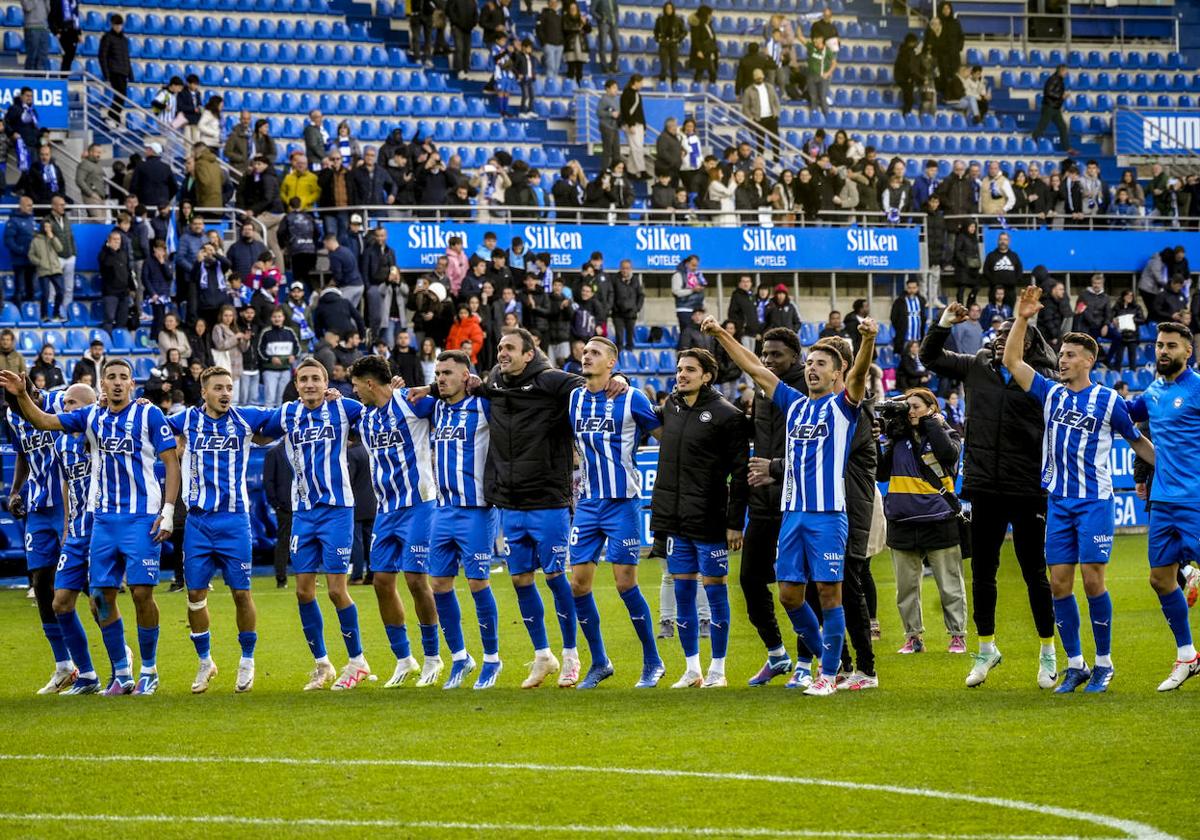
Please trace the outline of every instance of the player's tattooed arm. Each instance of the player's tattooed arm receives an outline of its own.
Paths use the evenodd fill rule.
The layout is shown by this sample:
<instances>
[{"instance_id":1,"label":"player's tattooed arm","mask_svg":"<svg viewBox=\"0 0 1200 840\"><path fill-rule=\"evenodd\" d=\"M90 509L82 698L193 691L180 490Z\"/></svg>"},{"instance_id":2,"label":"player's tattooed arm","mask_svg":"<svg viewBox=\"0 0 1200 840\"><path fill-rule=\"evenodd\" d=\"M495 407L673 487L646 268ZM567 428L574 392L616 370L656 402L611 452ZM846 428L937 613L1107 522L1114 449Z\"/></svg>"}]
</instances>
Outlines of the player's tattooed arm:
<instances>
[{"instance_id":1,"label":"player's tattooed arm","mask_svg":"<svg viewBox=\"0 0 1200 840\"><path fill-rule=\"evenodd\" d=\"M33 400L26 389L26 377L22 374L17 374L6 370L0 372L0 388L16 399L18 413L38 430L63 431L62 423L57 416L43 411Z\"/></svg>"}]
</instances>

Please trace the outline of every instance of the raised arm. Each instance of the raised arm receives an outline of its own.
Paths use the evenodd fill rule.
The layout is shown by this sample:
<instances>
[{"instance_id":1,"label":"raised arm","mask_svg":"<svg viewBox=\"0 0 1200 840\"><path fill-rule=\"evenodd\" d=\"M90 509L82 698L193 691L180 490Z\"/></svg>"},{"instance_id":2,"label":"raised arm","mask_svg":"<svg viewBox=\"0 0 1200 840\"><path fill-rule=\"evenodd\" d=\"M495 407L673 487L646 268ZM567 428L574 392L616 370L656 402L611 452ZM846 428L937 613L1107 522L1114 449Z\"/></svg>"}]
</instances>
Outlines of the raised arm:
<instances>
[{"instance_id":1,"label":"raised arm","mask_svg":"<svg viewBox=\"0 0 1200 840\"><path fill-rule=\"evenodd\" d=\"M968 319L968 311L964 305L958 302L949 304L943 312L938 323L931 327L920 348L920 359L924 365L940 375L960 380L966 380L973 357L969 355L945 350L945 343L950 334L951 327Z\"/></svg>"},{"instance_id":2,"label":"raised arm","mask_svg":"<svg viewBox=\"0 0 1200 840\"><path fill-rule=\"evenodd\" d=\"M855 405L860 404L865 394L871 364L874 360L875 340L879 330L877 322L872 318L868 317L861 320L858 327L862 339L853 364L847 375L846 384L846 396Z\"/></svg>"},{"instance_id":3,"label":"raised arm","mask_svg":"<svg viewBox=\"0 0 1200 840\"><path fill-rule=\"evenodd\" d=\"M1029 319L1036 318L1043 305L1039 302L1043 290L1034 284L1023 289L1018 300L1014 316L1013 325L1005 344L1003 363L1014 379L1027 392L1033 385L1035 370L1023 360L1025 341Z\"/></svg>"},{"instance_id":4,"label":"raised arm","mask_svg":"<svg viewBox=\"0 0 1200 840\"><path fill-rule=\"evenodd\" d=\"M714 337L738 367L752 378L763 391L768 399L772 399L779 380L751 351L744 347L713 318L709 316L701 323L701 331Z\"/></svg>"},{"instance_id":5,"label":"raised arm","mask_svg":"<svg viewBox=\"0 0 1200 840\"><path fill-rule=\"evenodd\" d=\"M15 399L17 412L32 425L39 430L62 431L63 427L57 415L45 412L31 399L26 389L26 377L22 374L16 374L10 371L0 371L0 386Z\"/></svg>"}]
</instances>

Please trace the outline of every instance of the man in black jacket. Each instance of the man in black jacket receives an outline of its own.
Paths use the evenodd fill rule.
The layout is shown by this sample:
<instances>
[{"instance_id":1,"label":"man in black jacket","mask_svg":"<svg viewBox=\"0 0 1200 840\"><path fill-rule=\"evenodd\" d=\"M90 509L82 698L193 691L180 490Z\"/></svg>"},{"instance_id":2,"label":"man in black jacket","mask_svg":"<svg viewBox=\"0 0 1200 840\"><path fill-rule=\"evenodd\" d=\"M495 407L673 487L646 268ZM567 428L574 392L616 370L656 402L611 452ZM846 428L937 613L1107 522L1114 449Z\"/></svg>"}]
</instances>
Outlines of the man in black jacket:
<instances>
[{"instance_id":1,"label":"man in black jacket","mask_svg":"<svg viewBox=\"0 0 1200 840\"><path fill-rule=\"evenodd\" d=\"M1057 680L1052 598L1046 572L1045 545L1046 496L1041 486L1043 420L1042 409L1002 368L1001 361L1011 322L1004 323L991 345L972 356L944 350L950 327L967 319L967 308L960 303L951 303L923 342L919 358L933 373L964 382L971 416L964 460L962 497L972 503L971 535L972 539L973 615L981 650L965 684L979 686L1000 658L995 643L996 580L1001 546L1011 524L1015 554L1023 575L1041 648L1037 683L1042 688L1052 688ZM1026 335L1024 360L1046 378L1057 379L1057 360L1039 332L1032 328Z\"/></svg>"},{"instance_id":2,"label":"man in black jacket","mask_svg":"<svg viewBox=\"0 0 1200 840\"><path fill-rule=\"evenodd\" d=\"M144 159L134 170L130 185L130 192L138 198L139 205L144 208L155 208L165 204L173 203L178 185L178 180L168 164L162 158L163 146L155 140L146 144Z\"/></svg>"},{"instance_id":3,"label":"man in black jacket","mask_svg":"<svg viewBox=\"0 0 1200 840\"><path fill-rule=\"evenodd\" d=\"M113 124L119 123L128 85L132 75L132 69L128 39L124 32L124 17L118 13L112 13L110 17L110 30L102 36L99 46L98 59L101 75L109 84L114 93L114 99L108 114L108 120Z\"/></svg>"},{"instance_id":4,"label":"man in black jacket","mask_svg":"<svg viewBox=\"0 0 1200 840\"><path fill-rule=\"evenodd\" d=\"M1063 336L1071 327L1073 311L1066 295L1065 285L1060 281L1054 281L1049 284L1048 297L1043 298L1044 305L1039 313L1036 326L1052 349L1057 350Z\"/></svg>"},{"instance_id":5,"label":"man in black jacket","mask_svg":"<svg viewBox=\"0 0 1200 840\"><path fill-rule=\"evenodd\" d=\"M753 351L759 338L763 332L763 327L758 315L758 310L753 289L753 278L748 274L744 274L739 277L737 285L731 295L727 318L735 324L741 337L742 345ZM780 376L780 371L775 371Z\"/></svg>"},{"instance_id":6,"label":"man in black jacket","mask_svg":"<svg viewBox=\"0 0 1200 840\"><path fill-rule=\"evenodd\" d=\"M1006 299L1015 300L1017 290L1025 285L1023 265L1019 256L1010 246L1010 235L1005 232L999 234L996 248L988 253L983 262L983 276L986 283L991 287L1001 286L1005 288Z\"/></svg>"},{"instance_id":7,"label":"man in black jacket","mask_svg":"<svg viewBox=\"0 0 1200 840\"><path fill-rule=\"evenodd\" d=\"M902 356L904 349L910 341L922 341L926 332L925 314L927 310L927 301L920 293L920 284L918 280L910 278L905 282L905 294L894 300L891 310L891 321L894 331L893 349L898 356Z\"/></svg>"},{"instance_id":8,"label":"man in black jacket","mask_svg":"<svg viewBox=\"0 0 1200 840\"><path fill-rule=\"evenodd\" d=\"M274 553L274 565L277 588L283 589L287 587L287 571L292 520L291 496L294 474L287 456L285 444L281 441L273 446L268 452L263 463L263 486L268 503L275 513L277 530Z\"/></svg>"},{"instance_id":9,"label":"man in black jacket","mask_svg":"<svg viewBox=\"0 0 1200 840\"><path fill-rule=\"evenodd\" d=\"M1059 134L1062 149L1069 155L1079 154L1070 145L1069 129L1063 115L1063 109L1066 90L1065 85L1068 69L1066 64L1060 64L1046 80L1043 90L1039 120L1032 134L1034 141L1038 140L1051 122L1055 124Z\"/></svg>"},{"instance_id":10,"label":"man in black jacket","mask_svg":"<svg viewBox=\"0 0 1200 840\"><path fill-rule=\"evenodd\" d=\"M547 78L556 78L560 73L565 41L562 25L562 17L558 5L558 0L549 0L547 7L540 12L535 25L535 32L543 51L543 62Z\"/></svg>"},{"instance_id":11,"label":"man in black jacket","mask_svg":"<svg viewBox=\"0 0 1200 840\"><path fill-rule=\"evenodd\" d=\"M727 585L729 552L741 548L747 496L748 423L743 413L711 387L719 371L715 357L706 350L690 349L679 354L676 389L659 412L662 419L658 468L652 500L650 530L667 536L667 567L673 578L677 609L676 626L687 666L674 688L726 686L725 663L731 616ZM706 677L702 671L699 653L698 577L702 580L711 611L712 660Z\"/></svg>"},{"instance_id":12,"label":"man in black jacket","mask_svg":"<svg viewBox=\"0 0 1200 840\"><path fill-rule=\"evenodd\" d=\"M632 350L634 346L634 335L636 323L644 305L645 295L641 279L634 274L631 261L626 258L620 262L617 280L612 284L613 300L612 318L614 326L614 342L620 350Z\"/></svg>"},{"instance_id":13,"label":"man in black jacket","mask_svg":"<svg viewBox=\"0 0 1200 840\"><path fill-rule=\"evenodd\" d=\"M636 73L631 76L620 97L618 123L625 133L629 148L629 178L636 180L647 180L651 177L646 168L644 145L646 124L642 99L639 92L644 78Z\"/></svg>"}]
</instances>

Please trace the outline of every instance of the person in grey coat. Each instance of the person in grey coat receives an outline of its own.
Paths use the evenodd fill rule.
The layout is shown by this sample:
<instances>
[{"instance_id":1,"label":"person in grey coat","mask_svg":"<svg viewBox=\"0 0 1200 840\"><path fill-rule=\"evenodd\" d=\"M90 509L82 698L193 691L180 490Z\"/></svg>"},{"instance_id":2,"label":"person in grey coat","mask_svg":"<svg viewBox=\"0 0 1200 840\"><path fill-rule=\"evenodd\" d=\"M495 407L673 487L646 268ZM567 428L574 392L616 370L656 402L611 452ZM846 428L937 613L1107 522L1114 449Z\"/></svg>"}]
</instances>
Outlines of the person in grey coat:
<instances>
[{"instance_id":1,"label":"person in grey coat","mask_svg":"<svg viewBox=\"0 0 1200 840\"><path fill-rule=\"evenodd\" d=\"M75 183L80 192L81 202L88 205L102 205L106 202L104 197L107 192L106 177L104 169L100 162L102 155L101 146L93 143L87 149L76 168ZM96 206L88 210L88 217L101 221L105 216L105 211Z\"/></svg>"},{"instance_id":2,"label":"person in grey coat","mask_svg":"<svg viewBox=\"0 0 1200 840\"><path fill-rule=\"evenodd\" d=\"M21 4L23 13L24 35L24 46L26 54L24 70L50 70L50 50L51 46L48 15L49 15L49 0L22 0Z\"/></svg>"},{"instance_id":3,"label":"person in grey coat","mask_svg":"<svg viewBox=\"0 0 1200 840\"><path fill-rule=\"evenodd\" d=\"M602 148L602 165L604 169L611 169L620 159L620 143L618 121L620 110L620 96L617 80L610 79L605 82L603 94L598 98L598 117Z\"/></svg>"}]
</instances>

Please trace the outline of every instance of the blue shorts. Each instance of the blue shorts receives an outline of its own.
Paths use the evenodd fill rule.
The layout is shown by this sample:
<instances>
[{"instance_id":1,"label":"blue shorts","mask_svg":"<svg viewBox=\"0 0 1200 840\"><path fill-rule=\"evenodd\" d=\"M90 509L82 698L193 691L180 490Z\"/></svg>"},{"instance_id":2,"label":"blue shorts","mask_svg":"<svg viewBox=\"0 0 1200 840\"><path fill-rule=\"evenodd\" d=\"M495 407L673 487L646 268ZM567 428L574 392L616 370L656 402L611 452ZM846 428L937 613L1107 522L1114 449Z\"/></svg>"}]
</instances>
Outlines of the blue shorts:
<instances>
[{"instance_id":1,"label":"blue shorts","mask_svg":"<svg viewBox=\"0 0 1200 840\"><path fill-rule=\"evenodd\" d=\"M252 540L248 513L212 512L194 510L188 513L183 539L184 565L184 578L188 590L207 590L217 568L221 568L224 582L232 590L249 590L252 561Z\"/></svg>"},{"instance_id":2,"label":"blue shorts","mask_svg":"<svg viewBox=\"0 0 1200 840\"><path fill-rule=\"evenodd\" d=\"M350 507L338 507L327 505L320 505L310 510L294 512L293 516L290 546L290 558L296 574L314 574L321 571L327 574L348 574L351 564L354 534L354 509Z\"/></svg>"},{"instance_id":3,"label":"blue shorts","mask_svg":"<svg viewBox=\"0 0 1200 840\"><path fill-rule=\"evenodd\" d=\"M88 564L90 537L68 538L63 544L61 548L54 581L54 588L79 592L87 589L88 577Z\"/></svg>"},{"instance_id":4,"label":"blue shorts","mask_svg":"<svg viewBox=\"0 0 1200 840\"><path fill-rule=\"evenodd\" d=\"M815 512L785 511L782 518L775 568L776 581L791 583L826 582L841 582L844 574L844 557L848 534L848 520L845 512Z\"/></svg>"},{"instance_id":5,"label":"blue shorts","mask_svg":"<svg viewBox=\"0 0 1200 840\"><path fill-rule=\"evenodd\" d=\"M1115 499L1094 499L1068 498L1052 495L1048 499L1045 546L1046 565L1107 564L1110 558L1113 542L1115 511Z\"/></svg>"},{"instance_id":6,"label":"blue shorts","mask_svg":"<svg viewBox=\"0 0 1200 840\"><path fill-rule=\"evenodd\" d=\"M62 540L63 512L61 508L52 507L29 512L25 521L24 532L24 544L28 571L55 566L59 559L60 547Z\"/></svg>"},{"instance_id":7,"label":"blue shorts","mask_svg":"<svg viewBox=\"0 0 1200 840\"><path fill-rule=\"evenodd\" d=\"M509 573L513 575L531 573L540 568L546 575L564 572L570 528L570 508L557 509L523 510L501 509L501 526L505 540L505 551Z\"/></svg>"},{"instance_id":8,"label":"blue shorts","mask_svg":"<svg viewBox=\"0 0 1200 840\"><path fill-rule=\"evenodd\" d=\"M569 554L572 565L598 562L607 541L606 559L613 564L635 565L639 563L641 544L641 500L637 498L625 499L584 499L579 502L569 535Z\"/></svg>"},{"instance_id":9,"label":"blue shorts","mask_svg":"<svg viewBox=\"0 0 1200 840\"><path fill-rule=\"evenodd\" d=\"M1154 502L1151 507L1148 537L1149 561L1151 568L1200 561L1200 507L1189 506L1175 503Z\"/></svg>"},{"instance_id":10,"label":"blue shorts","mask_svg":"<svg viewBox=\"0 0 1200 840\"><path fill-rule=\"evenodd\" d=\"M668 572L674 575L681 574L700 574L707 577L724 577L728 575L728 548L726 542L702 542L679 536L667 536L667 560Z\"/></svg>"},{"instance_id":11,"label":"blue shorts","mask_svg":"<svg viewBox=\"0 0 1200 840\"><path fill-rule=\"evenodd\" d=\"M489 579L495 541L495 521L490 508L464 508L448 506L434 508L429 535L428 573L434 577L456 577L461 563L467 579L484 580Z\"/></svg>"},{"instance_id":12,"label":"blue shorts","mask_svg":"<svg viewBox=\"0 0 1200 840\"><path fill-rule=\"evenodd\" d=\"M429 538L432 516L436 506L432 500L393 511L379 514L374 522L371 547L370 565L373 572L388 573L402 572L428 574Z\"/></svg>"},{"instance_id":13,"label":"blue shorts","mask_svg":"<svg viewBox=\"0 0 1200 840\"><path fill-rule=\"evenodd\" d=\"M155 586L158 582L162 547L154 539L151 531L158 514L122 514L97 512L94 518L89 552L90 572L90 587L95 588L118 588L124 579L130 586L143 585Z\"/></svg>"}]
</instances>

